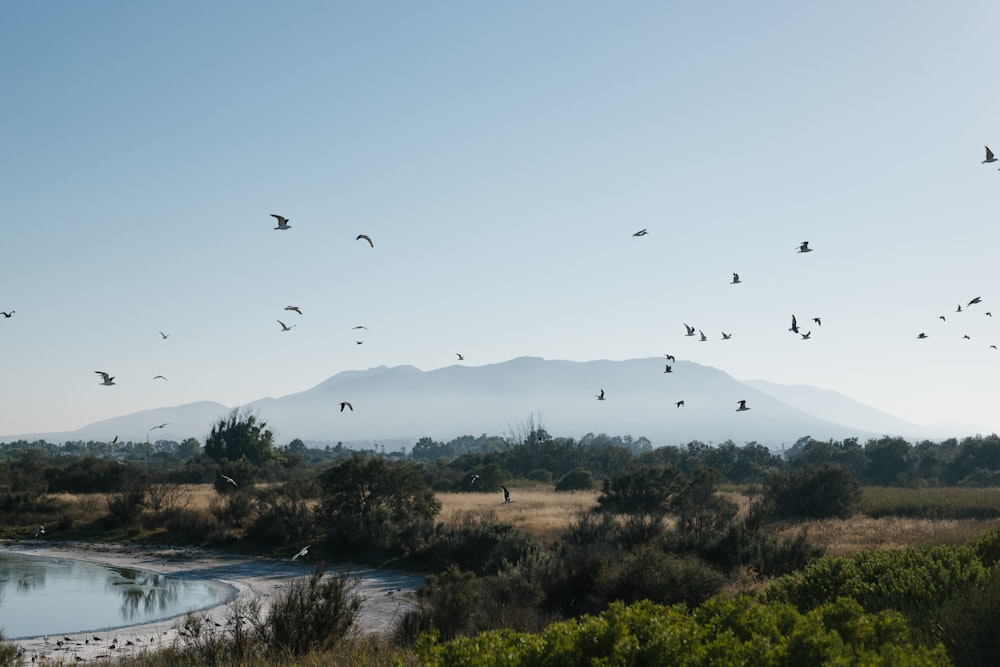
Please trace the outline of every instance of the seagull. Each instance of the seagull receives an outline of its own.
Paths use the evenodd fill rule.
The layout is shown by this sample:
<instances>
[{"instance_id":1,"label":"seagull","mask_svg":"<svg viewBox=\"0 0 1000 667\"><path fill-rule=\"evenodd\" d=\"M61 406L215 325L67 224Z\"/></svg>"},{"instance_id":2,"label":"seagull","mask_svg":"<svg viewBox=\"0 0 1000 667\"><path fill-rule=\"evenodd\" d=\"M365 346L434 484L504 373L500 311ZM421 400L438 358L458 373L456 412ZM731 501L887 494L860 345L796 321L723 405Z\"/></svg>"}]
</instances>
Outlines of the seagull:
<instances>
[{"instance_id":1,"label":"seagull","mask_svg":"<svg viewBox=\"0 0 1000 667\"><path fill-rule=\"evenodd\" d=\"M286 306L283 310L289 311L293 311L299 314L300 315L302 315L302 312L298 306Z\"/></svg>"},{"instance_id":2,"label":"seagull","mask_svg":"<svg viewBox=\"0 0 1000 667\"><path fill-rule=\"evenodd\" d=\"M460 354L461 353L456 353L456 355L459 361L465 360L464 359L464 355Z\"/></svg>"},{"instance_id":3,"label":"seagull","mask_svg":"<svg viewBox=\"0 0 1000 667\"><path fill-rule=\"evenodd\" d=\"M968 335L963 335L963 339L971 340L970 336Z\"/></svg>"},{"instance_id":4,"label":"seagull","mask_svg":"<svg viewBox=\"0 0 1000 667\"><path fill-rule=\"evenodd\" d=\"M117 443L118 439L119 436L117 434L112 441L109 444L113 445Z\"/></svg>"},{"instance_id":5,"label":"seagull","mask_svg":"<svg viewBox=\"0 0 1000 667\"><path fill-rule=\"evenodd\" d=\"M357 345L361 345L365 342L361 340L357 340L355 341Z\"/></svg>"},{"instance_id":6,"label":"seagull","mask_svg":"<svg viewBox=\"0 0 1000 667\"><path fill-rule=\"evenodd\" d=\"M702 342L707 341L707 337L699 328L698 332L700 336L700 341Z\"/></svg>"},{"instance_id":7,"label":"seagull","mask_svg":"<svg viewBox=\"0 0 1000 667\"><path fill-rule=\"evenodd\" d=\"M695 328L691 326L690 326L685 323L684 325L686 329L687 333L684 335L689 336L694 336L695 334Z\"/></svg>"},{"instance_id":8,"label":"seagull","mask_svg":"<svg viewBox=\"0 0 1000 667\"><path fill-rule=\"evenodd\" d=\"M676 361L675 360L675 358L673 355L667 354L666 353L665 358L668 360L672 362Z\"/></svg>"},{"instance_id":9,"label":"seagull","mask_svg":"<svg viewBox=\"0 0 1000 667\"><path fill-rule=\"evenodd\" d=\"M169 425L169 423L165 423L158 425L151 428L150 431L163 428L167 425Z\"/></svg>"},{"instance_id":10,"label":"seagull","mask_svg":"<svg viewBox=\"0 0 1000 667\"><path fill-rule=\"evenodd\" d=\"M160 379L167 380L166 376L158 375L153 377L154 381L156 379Z\"/></svg>"},{"instance_id":11,"label":"seagull","mask_svg":"<svg viewBox=\"0 0 1000 667\"><path fill-rule=\"evenodd\" d=\"M963 309L961 304L958 304L955 312L962 312Z\"/></svg>"},{"instance_id":12,"label":"seagull","mask_svg":"<svg viewBox=\"0 0 1000 667\"><path fill-rule=\"evenodd\" d=\"M353 407L351 403L349 402L343 401L345 402L340 402L340 412L343 412L346 408L353 412Z\"/></svg>"},{"instance_id":13,"label":"seagull","mask_svg":"<svg viewBox=\"0 0 1000 667\"><path fill-rule=\"evenodd\" d=\"M737 284L742 283L740 279L739 274L734 272L732 275L733 276L732 280L730 284Z\"/></svg>"},{"instance_id":14,"label":"seagull","mask_svg":"<svg viewBox=\"0 0 1000 667\"><path fill-rule=\"evenodd\" d=\"M678 408L682 407L685 405L685 401L684 400L680 400L675 403L675 406Z\"/></svg>"},{"instance_id":15,"label":"seagull","mask_svg":"<svg viewBox=\"0 0 1000 667\"><path fill-rule=\"evenodd\" d=\"M821 318L819 317L816 317L812 318L813 323L814 322L819 326L821 326Z\"/></svg>"},{"instance_id":16,"label":"seagull","mask_svg":"<svg viewBox=\"0 0 1000 667\"><path fill-rule=\"evenodd\" d=\"M37 538L41 535L44 535L46 531L44 526L40 524L36 530L34 537Z\"/></svg>"},{"instance_id":17,"label":"seagull","mask_svg":"<svg viewBox=\"0 0 1000 667\"><path fill-rule=\"evenodd\" d=\"M939 318L940 319L943 321L946 321L946 317L943 315L939 316Z\"/></svg>"},{"instance_id":18,"label":"seagull","mask_svg":"<svg viewBox=\"0 0 1000 667\"><path fill-rule=\"evenodd\" d=\"M985 150L985 158L981 163L983 164L996 162L997 160L992 152L988 146L984 146Z\"/></svg>"},{"instance_id":19,"label":"seagull","mask_svg":"<svg viewBox=\"0 0 1000 667\"><path fill-rule=\"evenodd\" d=\"M981 303L981 297L977 296L970 301L968 302L967 306L970 306L976 304Z\"/></svg>"},{"instance_id":20,"label":"seagull","mask_svg":"<svg viewBox=\"0 0 1000 667\"><path fill-rule=\"evenodd\" d=\"M308 546L303 547L299 552L292 557L293 561L303 556L307 555L309 549L311 545L306 545Z\"/></svg>"},{"instance_id":21,"label":"seagull","mask_svg":"<svg viewBox=\"0 0 1000 667\"><path fill-rule=\"evenodd\" d=\"M368 327L367 327L363 325L359 325L352 327L352 329L353 330L363 329L368 330Z\"/></svg>"},{"instance_id":22,"label":"seagull","mask_svg":"<svg viewBox=\"0 0 1000 667\"><path fill-rule=\"evenodd\" d=\"M731 339L732 335L730 332L730 334L724 333L726 332L721 332L722 336L722 340L727 340Z\"/></svg>"},{"instance_id":23,"label":"seagull","mask_svg":"<svg viewBox=\"0 0 1000 667\"><path fill-rule=\"evenodd\" d=\"M646 228L644 228L632 234L633 237L640 237L644 236L648 234L648 232Z\"/></svg>"},{"instance_id":24,"label":"seagull","mask_svg":"<svg viewBox=\"0 0 1000 667\"><path fill-rule=\"evenodd\" d=\"M803 253L807 253L812 251L812 249L808 247L809 243L810 242L806 241L801 243L798 247L798 251L796 252Z\"/></svg>"},{"instance_id":25,"label":"seagull","mask_svg":"<svg viewBox=\"0 0 1000 667\"><path fill-rule=\"evenodd\" d=\"M280 320L276 320L281 326L283 332L291 330L293 328L298 325L293 325L289 326L284 323Z\"/></svg>"},{"instance_id":26,"label":"seagull","mask_svg":"<svg viewBox=\"0 0 1000 667\"><path fill-rule=\"evenodd\" d=\"M226 482L238 488L238 485L236 481L232 478L226 475L219 473L219 476Z\"/></svg>"},{"instance_id":27,"label":"seagull","mask_svg":"<svg viewBox=\"0 0 1000 667\"><path fill-rule=\"evenodd\" d=\"M664 373L670 373L672 372L672 368L671 365L667 364L666 363Z\"/></svg>"},{"instance_id":28,"label":"seagull","mask_svg":"<svg viewBox=\"0 0 1000 667\"><path fill-rule=\"evenodd\" d=\"M114 385L114 377L109 375L107 372L99 371L94 372L102 376L103 380L101 384L105 386L109 386Z\"/></svg>"},{"instance_id":29,"label":"seagull","mask_svg":"<svg viewBox=\"0 0 1000 667\"><path fill-rule=\"evenodd\" d=\"M501 487L504 496L504 500L500 504L506 504L516 502L510 498L510 492L505 486L501 485Z\"/></svg>"},{"instance_id":30,"label":"seagull","mask_svg":"<svg viewBox=\"0 0 1000 667\"><path fill-rule=\"evenodd\" d=\"M362 240L362 239L368 242L373 249L374 245L372 239L367 235L363 234L359 234L356 238L356 240Z\"/></svg>"},{"instance_id":31,"label":"seagull","mask_svg":"<svg viewBox=\"0 0 1000 667\"><path fill-rule=\"evenodd\" d=\"M803 340L807 340L810 339L811 333L811 331L808 332L804 334L800 334Z\"/></svg>"},{"instance_id":32,"label":"seagull","mask_svg":"<svg viewBox=\"0 0 1000 667\"><path fill-rule=\"evenodd\" d=\"M992 317L992 313L989 311L988 311L984 314L987 316Z\"/></svg>"},{"instance_id":33,"label":"seagull","mask_svg":"<svg viewBox=\"0 0 1000 667\"><path fill-rule=\"evenodd\" d=\"M918 334L917 338L920 339L926 339L928 336L923 332L922 332Z\"/></svg>"},{"instance_id":34,"label":"seagull","mask_svg":"<svg viewBox=\"0 0 1000 667\"><path fill-rule=\"evenodd\" d=\"M597 400L605 400L605 392L602 388L599 395L596 395Z\"/></svg>"},{"instance_id":35,"label":"seagull","mask_svg":"<svg viewBox=\"0 0 1000 667\"><path fill-rule=\"evenodd\" d=\"M796 317L795 317L793 313L792 318L792 322L791 326L789 330L795 333L799 333L799 329L798 329Z\"/></svg>"},{"instance_id":36,"label":"seagull","mask_svg":"<svg viewBox=\"0 0 1000 667\"><path fill-rule=\"evenodd\" d=\"M276 214L271 214L272 217L276 218L278 226L273 229L278 230L286 230L292 227L288 224L289 220L283 216Z\"/></svg>"},{"instance_id":37,"label":"seagull","mask_svg":"<svg viewBox=\"0 0 1000 667\"><path fill-rule=\"evenodd\" d=\"M746 406L746 401L744 400L740 400L738 401L739 407L735 410L738 411L745 411L750 410L750 408Z\"/></svg>"},{"instance_id":38,"label":"seagull","mask_svg":"<svg viewBox=\"0 0 1000 667\"><path fill-rule=\"evenodd\" d=\"M480 476L481 475L475 474L474 473L471 477L469 486L470 485L471 487L475 482L479 480Z\"/></svg>"},{"instance_id":39,"label":"seagull","mask_svg":"<svg viewBox=\"0 0 1000 667\"><path fill-rule=\"evenodd\" d=\"M159 331L160 334L163 340L167 339L170 335L169 333L166 333L162 331Z\"/></svg>"},{"instance_id":40,"label":"seagull","mask_svg":"<svg viewBox=\"0 0 1000 667\"><path fill-rule=\"evenodd\" d=\"M11 318L12 316L15 312L14 310L8 312L4 311L0 311L0 315L1 314L6 318Z\"/></svg>"}]
</instances>

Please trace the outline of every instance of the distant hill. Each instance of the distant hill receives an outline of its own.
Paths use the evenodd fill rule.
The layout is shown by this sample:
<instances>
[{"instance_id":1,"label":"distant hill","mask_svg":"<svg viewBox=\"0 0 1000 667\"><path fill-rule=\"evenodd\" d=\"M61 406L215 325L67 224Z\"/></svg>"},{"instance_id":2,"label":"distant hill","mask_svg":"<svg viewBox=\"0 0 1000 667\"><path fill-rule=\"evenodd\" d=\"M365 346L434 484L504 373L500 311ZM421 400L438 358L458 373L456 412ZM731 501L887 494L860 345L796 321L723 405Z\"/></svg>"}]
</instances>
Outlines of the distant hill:
<instances>
[{"instance_id":1,"label":"distant hill","mask_svg":"<svg viewBox=\"0 0 1000 667\"><path fill-rule=\"evenodd\" d=\"M683 360L674 364L672 373L665 373L662 358L581 362L524 357L484 366L454 365L426 372L410 366L380 367L342 372L305 391L277 398L264 398L247 405L271 426L280 445L296 438L315 443L414 442L425 435L442 442L461 435L503 435L518 431L531 418L553 435L578 438L590 432L649 438L655 446L699 441L716 444L730 439L740 445L753 441L775 448L791 444L805 435L818 439L869 438L887 434L924 439L966 435L934 431L906 422L837 393L806 386L789 387L760 380L740 382L718 369ZM52 442L119 438L123 440L205 438L212 425L230 409L215 402L203 402L140 412L98 422L73 432L8 436L2 439L43 437ZM750 411L736 412L737 401L746 400ZM340 412L340 401L351 402L355 410ZM168 422L168 426L150 433L151 426ZM602 388L606 394L604 402L595 398Z\"/></svg>"}]
</instances>

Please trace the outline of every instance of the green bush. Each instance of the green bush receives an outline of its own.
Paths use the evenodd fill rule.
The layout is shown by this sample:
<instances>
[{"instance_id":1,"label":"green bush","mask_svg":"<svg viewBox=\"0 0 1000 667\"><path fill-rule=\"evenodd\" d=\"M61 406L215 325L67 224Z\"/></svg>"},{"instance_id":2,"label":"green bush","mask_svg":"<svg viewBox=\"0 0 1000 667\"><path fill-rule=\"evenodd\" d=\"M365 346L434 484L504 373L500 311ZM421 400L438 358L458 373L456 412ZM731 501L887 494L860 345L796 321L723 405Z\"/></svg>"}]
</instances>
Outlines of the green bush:
<instances>
[{"instance_id":1,"label":"green bush","mask_svg":"<svg viewBox=\"0 0 1000 667\"><path fill-rule=\"evenodd\" d=\"M860 504L861 494L858 482L845 467L835 464L825 464L818 467L808 466L785 473L773 473L767 477L764 486L764 501L777 518L796 519L848 518L857 512Z\"/></svg>"},{"instance_id":2,"label":"green bush","mask_svg":"<svg viewBox=\"0 0 1000 667\"><path fill-rule=\"evenodd\" d=\"M579 467L569 472L561 478L555 487L555 491L560 492L582 490L590 490L596 487L597 483L593 475L589 470Z\"/></svg>"},{"instance_id":3,"label":"green bush","mask_svg":"<svg viewBox=\"0 0 1000 667\"><path fill-rule=\"evenodd\" d=\"M546 484L552 483L553 479L553 475L549 470L543 469L536 469L531 471L527 475L527 479Z\"/></svg>"}]
</instances>

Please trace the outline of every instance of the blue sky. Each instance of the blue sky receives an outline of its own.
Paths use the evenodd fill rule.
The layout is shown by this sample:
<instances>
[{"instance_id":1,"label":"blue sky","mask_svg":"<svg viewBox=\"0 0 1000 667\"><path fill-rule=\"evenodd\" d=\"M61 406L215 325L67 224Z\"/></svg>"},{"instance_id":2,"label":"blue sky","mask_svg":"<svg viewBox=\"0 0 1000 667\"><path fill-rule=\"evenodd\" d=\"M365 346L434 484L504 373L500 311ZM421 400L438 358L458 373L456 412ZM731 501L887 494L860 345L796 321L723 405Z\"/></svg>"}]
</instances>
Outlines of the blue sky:
<instances>
[{"instance_id":1,"label":"blue sky","mask_svg":"<svg viewBox=\"0 0 1000 667\"><path fill-rule=\"evenodd\" d=\"M996 432L1000 333L996 208L1000 179L996 164L982 165L984 143L1000 150L995 36L1000 6L990 2L692 3L513 2L509 3L109 2L0 4L0 76L5 92L0 191L4 203L0 303L4 360L0 434L69 430L139 410L210 399L232 406L307 389L339 371L408 363L426 371L457 362L478 366L525 355L580 360L674 355L747 378L830 388L916 423L961 423ZM787 332L793 312L814 333L807 342ZM684 337L684 322L706 331L706 343ZM275 231L271 212L289 217L292 230ZM116 375L116 387L101 387L95 369ZM982 303L954 313L977 295ZM807 239L815 252L794 252ZM370 234L374 249L354 237Z\"/></svg>"}]
</instances>

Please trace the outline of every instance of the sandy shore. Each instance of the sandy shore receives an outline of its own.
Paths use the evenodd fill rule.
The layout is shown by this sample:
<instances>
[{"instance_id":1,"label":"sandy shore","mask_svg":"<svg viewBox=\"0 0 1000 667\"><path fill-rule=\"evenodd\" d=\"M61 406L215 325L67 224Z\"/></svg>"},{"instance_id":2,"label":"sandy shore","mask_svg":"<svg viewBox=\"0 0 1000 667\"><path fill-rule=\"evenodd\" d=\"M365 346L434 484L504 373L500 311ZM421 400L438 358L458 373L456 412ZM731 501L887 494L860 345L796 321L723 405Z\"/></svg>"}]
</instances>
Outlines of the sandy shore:
<instances>
[{"instance_id":1,"label":"sandy shore","mask_svg":"<svg viewBox=\"0 0 1000 667\"><path fill-rule=\"evenodd\" d=\"M154 547L89 544L50 544L13 542L0 545L0 553L71 559L213 581L228 588L230 594L223 604L197 613L221 624L228 620L228 603L240 596L253 596L260 600L265 613L273 595L296 578L311 575L314 565L308 562L222 555L191 547ZM67 664L114 661L120 656L170 646L185 639L179 634L184 615L161 621L100 631L101 642L89 638L95 633L67 632L71 640L56 644L61 637L17 639L12 642L23 647L27 655ZM423 583L423 577L396 571L358 566L326 566L327 572L344 571L358 580L357 592L363 600L357 628L362 632L375 633L390 629L395 620L416 604L415 590Z\"/></svg>"}]
</instances>

